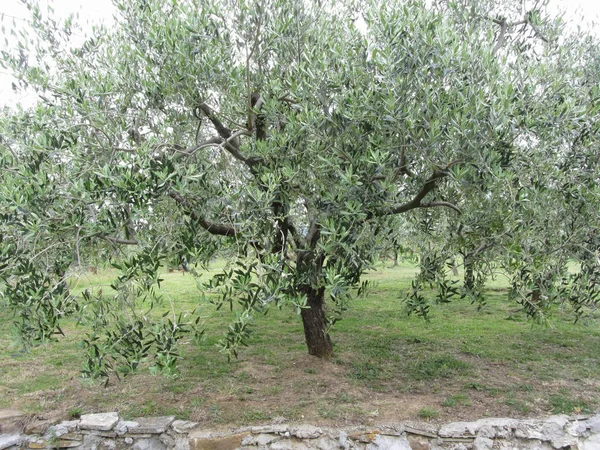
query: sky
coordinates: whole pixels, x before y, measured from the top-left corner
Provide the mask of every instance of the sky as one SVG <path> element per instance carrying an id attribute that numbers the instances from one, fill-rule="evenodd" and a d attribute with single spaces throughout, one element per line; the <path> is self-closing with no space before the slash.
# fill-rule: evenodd
<path id="1" fill-rule="evenodd" d="M 50 5 L 58 16 L 66 18 L 70 13 L 79 15 L 79 23 L 98 23 L 102 22 L 108 25 L 112 22 L 112 17 L 115 11 L 111 0 L 38 0 L 43 11 Z M 595 26 L 593 22 L 600 22 L 600 0 L 550 0 L 549 7 L 556 12 L 565 12 L 567 17 L 576 18 L 583 17 L 582 26 L 591 28 L 600 34 L 600 24 Z M 13 19 L 17 27 L 27 26 L 28 11 L 22 4 L 20 0 L 0 0 L 0 26 L 12 27 Z M 12 77 L 0 68 L 0 105 L 13 105 L 20 101 L 24 106 L 35 102 L 35 97 L 31 94 L 22 94 L 13 92 L 11 85 Z M 72 36 L 77 46 L 77 40 L 83 41 L 85 33 Z M 0 51 L 5 46 L 3 38 L 0 42 Z"/>

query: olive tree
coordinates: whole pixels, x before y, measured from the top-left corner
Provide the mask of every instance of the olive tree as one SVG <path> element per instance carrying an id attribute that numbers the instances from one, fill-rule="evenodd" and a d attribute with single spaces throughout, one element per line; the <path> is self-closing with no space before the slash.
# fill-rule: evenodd
<path id="1" fill-rule="evenodd" d="M 45 17 L 37 6 L 30 5 L 37 37 L 23 37 L 15 49 L 2 52 L 2 64 L 17 76 L 20 88 L 35 89 L 41 100 L 34 109 L 4 115 L 2 126 L 2 278 L 11 306 L 24 316 L 22 330 L 39 340 L 60 330 L 59 318 L 73 311 L 92 328 L 86 339 L 90 374 L 105 374 L 109 368 L 103 350 L 117 352 L 125 372 L 154 350 L 158 369 L 174 366 L 177 340 L 197 324 L 192 315 L 153 319 L 131 306 L 140 301 L 159 302 L 160 266 L 169 260 L 184 263 L 194 271 L 226 246 L 231 256 L 225 269 L 202 287 L 218 304 L 239 302 L 238 315 L 224 336 L 223 348 L 230 356 L 247 340 L 252 315 L 273 305 L 288 305 L 300 312 L 309 354 L 323 358 L 333 355 L 329 330 L 347 306 L 349 297 L 365 292 L 361 275 L 371 267 L 380 245 L 398 220 L 413 221 L 418 213 L 454 225 L 464 216 L 475 221 L 489 194 L 514 205 L 528 174 L 548 182 L 565 156 L 562 145 L 571 135 L 586 133 L 597 114 L 597 88 L 576 83 L 588 63 L 574 41 L 561 41 L 560 23 L 542 20 L 539 11 L 529 11 L 519 22 L 463 7 L 456 9 L 414 1 L 317 2 L 204 0 L 200 1 L 117 0 L 119 14 L 113 28 L 96 28 L 80 47 L 68 44 L 74 25 Z M 117 294 L 108 300 L 101 293 L 72 296 L 64 286 L 65 270 L 84 254 L 111 254 L 122 252 L 112 263 L 122 272 L 112 286 Z M 585 148 L 597 144 L 589 129 Z M 518 38 L 506 39 L 519 26 Z M 535 204 L 537 194 L 526 197 Z"/>

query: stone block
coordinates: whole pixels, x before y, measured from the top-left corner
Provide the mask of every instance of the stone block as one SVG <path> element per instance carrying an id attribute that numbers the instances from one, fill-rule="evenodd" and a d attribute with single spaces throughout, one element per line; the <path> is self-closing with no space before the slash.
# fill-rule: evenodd
<path id="1" fill-rule="evenodd" d="M 366 450 L 412 450 L 410 444 L 408 440 L 405 436 L 394 436 L 380 435 L 380 434 L 375 437 L 374 441 L 366 445 Z"/>
<path id="2" fill-rule="evenodd" d="M 522 439 L 531 439 L 544 440 L 544 436 L 542 432 L 543 427 L 543 423 L 538 420 L 523 420 L 518 423 L 515 429 L 515 437 Z"/>
<path id="3" fill-rule="evenodd" d="M 288 431 L 289 427 L 286 425 L 269 425 L 265 426 L 259 426 L 251 427 L 251 429 L 252 433 L 257 434 L 267 433 L 278 434 L 282 434 Z"/>
<path id="4" fill-rule="evenodd" d="M 600 449 L 600 434 L 594 434 L 587 439 L 582 441 L 579 445 L 579 450 L 596 450 Z"/>
<path id="5" fill-rule="evenodd" d="M 144 439 L 139 439 L 135 441 L 131 448 L 133 450 L 167 450 L 167 446 L 156 437 Z"/>
<path id="6" fill-rule="evenodd" d="M 473 422 L 454 422 L 442 426 L 439 430 L 438 434 L 443 438 L 451 438 L 474 437 L 478 429 L 478 425 Z"/>
<path id="7" fill-rule="evenodd" d="M 165 432 L 171 425 L 174 422 L 175 418 L 174 416 L 162 416 L 164 417 L 159 417 L 137 418 L 132 421 L 137 423 L 137 426 L 128 427 L 128 432 L 134 434 L 161 434 Z"/>
<path id="8" fill-rule="evenodd" d="M 242 445 L 242 441 L 249 433 L 242 433 L 226 436 L 217 436 L 211 437 L 210 434 L 204 433 L 192 433 L 188 439 L 190 450 L 234 450 Z"/>
<path id="9" fill-rule="evenodd" d="M 110 413 L 87 414 L 82 416 L 79 424 L 79 428 L 83 430 L 88 430 L 109 431 L 118 423 L 119 419 L 117 412 L 108 412 Z"/>
<path id="10" fill-rule="evenodd" d="M 478 436 L 477 436 L 473 443 L 473 450 L 493 450 L 494 440 L 480 435 Z"/>
<path id="11" fill-rule="evenodd" d="M 1 434 L 0 437 L 0 450 L 3 450 L 16 445 L 20 445 L 22 440 L 21 436 L 18 434 Z"/>
<path id="12" fill-rule="evenodd" d="M 586 423 L 586 427 L 593 433 L 600 433 L 600 415 L 595 415 L 597 416 L 592 417 L 585 422 Z"/>
<path id="13" fill-rule="evenodd" d="M 290 429 L 291 435 L 296 437 L 300 439 L 315 439 L 321 436 L 323 432 L 321 428 L 309 425 L 301 425 L 303 426 L 294 427 Z"/>
<path id="14" fill-rule="evenodd" d="M 199 424 L 196 422 L 180 420 L 174 420 L 172 424 L 171 423 L 171 428 L 177 433 L 182 434 L 186 434 L 197 428 Z"/>
<path id="15" fill-rule="evenodd" d="M 22 427 L 22 421 L 26 418 L 25 414 L 19 411 L 15 410 L 4 409 L 0 409 L 0 434 L 14 434 L 20 432 Z"/>

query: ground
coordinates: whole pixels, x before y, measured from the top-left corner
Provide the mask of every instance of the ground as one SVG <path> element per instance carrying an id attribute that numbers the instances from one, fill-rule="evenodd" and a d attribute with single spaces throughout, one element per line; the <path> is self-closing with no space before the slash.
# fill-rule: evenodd
<path id="1" fill-rule="evenodd" d="M 501 277 L 488 285 L 486 305 L 480 310 L 463 299 L 434 307 L 431 323 L 406 315 L 400 297 L 415 269 L 407 265 L 396 268 L 383 267 L 368 276 L 377 283 L 366 299 L 353 301 L 345 318 L 331 331 L 336 356 L 328 361 L 306 355 L 300 319 L 292 310 L 274 310 L 256 319 L 251 345 L 230 362 L 214 348 L 232 315 L 227 311 L 216 311 L 212 304 L 203 304 L 191 275 L 164 272 L 166 306 L 188 310 L 199 307 L 207 330 L 202 344 L 185 341 L 178 376 L 151 375 L 145 368 L 120 380 L 112 377 L 107 385 L 80 378 L 82 350 L 79 345 L 83 331 L 72 322 L 65 323 L 65 337 L 23 353 L 11 337 L 11 322 L 6 308 L 0 305 L 0 408 L 20 409 L 29 413 L 67 417 L 89 412 L 118 411 L 124 416 L 173 415 L 205 424 L 213 428 L 285 421 L 337 426 L 419 420 L 445 421 L 507 416 L 517 417 L 593 411 L 600 397 L 600 331 L 595 316 L 574 324 L 569 310 L 557 307 L 553 319 L 545 326 L 530 324 L 516 306 L 506 301 L 506 283 Z M 73 289 L 106 284 L 115 273 L 101 270 L 99 275 L 88 274 L 73 281 Z"/>

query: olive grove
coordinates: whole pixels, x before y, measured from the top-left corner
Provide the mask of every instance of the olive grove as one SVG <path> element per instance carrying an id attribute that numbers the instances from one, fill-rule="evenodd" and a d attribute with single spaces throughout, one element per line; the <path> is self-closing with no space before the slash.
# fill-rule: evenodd
<path id="1" fill-rule="evenodd" d="M 535 318 L 555 301 L 570 301 L 581 314 L 596 303 L 598 292 L 598 175 L 599 73 L 597 44 L 592 37 L 570 31 L 533 1 L 527 10 L 482 2 L 350 1 L 115 0 L 119 13 L 113 28 L 95 27 L 80 47 L 68 44 L 75 23 L 58 21 L 28 1 L 36 36 L 21 35 L 16 46 L 2 50 L 1 64 L 18 78 L 16 89 L 35 90 L 40 100 L 32 109 L 7 108 L 0 119 L 0 273 L 3 295 L 27 346 L 61 333 L 61 318 L 73 314 L 86 328 L 87 376 L 106 376 L 113 369 L 132 370 L 150 354 L 159 370 L 174 370 L 178 356 L 176 344 L 184 333 L 200 333 L 194 312 L 158 318 L 134 306 L 160 301 L 160 267 L 181 264 L 195 274 L 219 252 L 228 251 L 228 263 L 224 271 L 200 287 L 219 305 L 238 303 L 237 313 L 221 344 L 231 357 L 248 336 L 253 315 L 271 306 L 288 306 L 300 314 L 310 355 L 331 357 L 330 327 L 340 318 L 352 296 L 366 293 L 361 275 L 371 268 L 386 240 L 405 229 L 438 266 L 430 280 L 440 279 L 447 257 L 463 256 L 467 272 L 484 275 L 491 260 L 512 276 L 511 295 Z M 110 261 L 119 271 L 111 296 L 98 290 L 72 294 L 66 281 L 71 270 L 95 260 Z M 424 281 L 416 281 L 406 300 L 410 310 L 426 316 L 430 303 L 419 293 Z M 568 259 L 583 263 L 576 277 L 565 272 Z M 464 287 L 473 295 L 474 277 Z"/>

